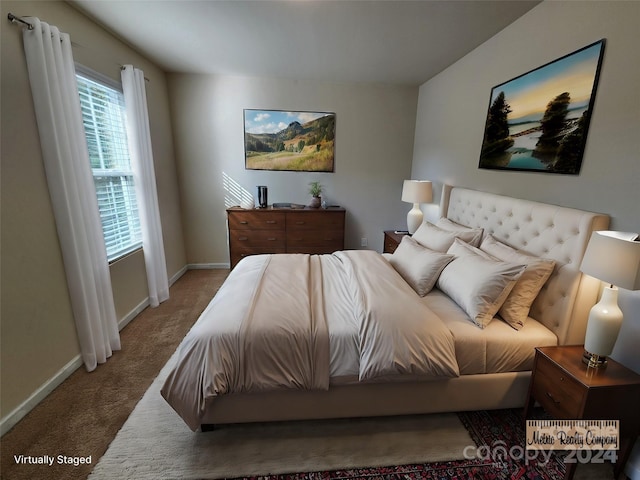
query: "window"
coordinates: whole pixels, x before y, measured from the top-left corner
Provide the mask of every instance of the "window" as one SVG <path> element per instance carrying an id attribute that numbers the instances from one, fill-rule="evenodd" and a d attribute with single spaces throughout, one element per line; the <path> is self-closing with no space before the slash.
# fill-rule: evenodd
<path id="1" fill-rule="evenodd" d="M 78 67 L 76 74 L 80 99 L 83 121 L 91 166 L 93 174 L 108 259 L 110 263 L 141 246 L 141 232 L 126 133 L 124 99 L 121 88 L 111 81 L 86 73 L 84 68 Z"/>

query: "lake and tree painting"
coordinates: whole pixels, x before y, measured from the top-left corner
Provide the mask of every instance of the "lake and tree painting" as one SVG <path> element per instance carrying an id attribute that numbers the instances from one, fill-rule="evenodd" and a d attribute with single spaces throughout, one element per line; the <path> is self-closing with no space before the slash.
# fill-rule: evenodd
<path id="1" fill-rule="evenodd" d="M 334 172 L 335 113 L 321 112 L 306 112 L 244 109 L 245 150 L 245 169 L 264 170 Z"/>
<path id="2" fill-rule="evenodd" d="M 605 41 L 601 40 L 593 44 L 495 87 L 492 89 L 479 164 L 479 168 L 518 170 L 568 174 L 579 174 L 603 55 Z"/>

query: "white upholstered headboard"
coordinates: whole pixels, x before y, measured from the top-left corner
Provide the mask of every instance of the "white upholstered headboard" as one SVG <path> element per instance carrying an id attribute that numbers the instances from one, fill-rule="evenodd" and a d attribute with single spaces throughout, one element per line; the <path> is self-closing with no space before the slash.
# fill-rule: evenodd
<path id="1" fill-rule="evenodd" d="M 580 272 L 579 267 L 592 231 L 608 229 L 609 216 L 558 206 L 444 185 L 441 202 L 441 216 L 446 217 L 457 223 L 475 228 L 482 227 L 484 232 L 513 247 L 533 255 L 556 260 L 554 271 L 532 306 L 530 316 L 541 322 L 556 334 L 560 345 L 583 344 L 589 310 L 596 303 L 600 285 L 599 281 Z"/>

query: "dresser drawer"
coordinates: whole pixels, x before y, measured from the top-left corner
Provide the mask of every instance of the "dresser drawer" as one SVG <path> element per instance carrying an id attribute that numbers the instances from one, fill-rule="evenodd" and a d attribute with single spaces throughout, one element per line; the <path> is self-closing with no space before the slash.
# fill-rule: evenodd
<path id="1" fill-rule="evenodd" d="M 341 246 L 344 238 L 343 231 L 339 230 L 306 230 L 292 231 L 288 230 L 286 234 L 286 242 L 289 249 L 295 246 L 297 247 L 331 245 L 336 245 Z"/>
<path id="2" fill-rule="evenodd" d="M 308 230 L 344 230 L 344 211 L 338 211 L 334 212 L 328 211 L 319 211 L 317 212 L 295 212 L 287 213 L 287 230 L 293 231 Z"/>
<path id="3" fill-rule="evenodd" d="M 228 211 L 229 230 L 285 230 L 285 214 L 281 212 L 242 211 Z"/>
<path id="4" fill-rule="evenodd" d="M 587 389 L 582 385 L 569 376 L 560 368 L 548 359 L 542 355 L 538 355 L 537 360 L 535 378 L 533 386 L 535 397 L 544 409 L 555 418 L 564 419 L 571 419 L 580 418 L 584 397 L 587 393 Z"/>
<path id="5" fill-rule="evenodd" d="M 285 232 L 276 230 L 230 230 L 229 234 L 230 238 L 230 243 L 233 247 L 244 248 L 264 247 L 271 248 L 285 248 Z"/>

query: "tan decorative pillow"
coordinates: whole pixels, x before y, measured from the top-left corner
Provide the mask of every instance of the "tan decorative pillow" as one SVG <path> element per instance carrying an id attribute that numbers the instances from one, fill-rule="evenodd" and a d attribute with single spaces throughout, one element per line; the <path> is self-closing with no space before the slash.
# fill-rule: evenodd
<path id="1" fill-rule="evenodd" d="M 438 277 L 446 265 L 453 260 L 454 255 L 437 252 L 427 249 L 419 244 L 409 236 L 405 236 L 396 250 L 389 258 L 390 262 L 395 269 L 412 288 L 421 296 L 426 295 L 434 286 Z"/>
<path id="2" fill-rule="evenodd" d="M 499 314 L 508 324 L 517 330 L 522 328 L 528 316 L 532 303 L 553 271 L 555 265 L 555 261 L 547 259 L 536 257 L 515 249 L 497 240 L 490 234 L 481 243 L 480 249 L 485 252 L 503 261 L 527 265 L 526 268 L 500 309 Z"/>
<path id="3" fill-rule="evenodd" d="M 526 266 L 499 261 L 494 261 L 477 254 L 467 247 L 457 238 L 447 252 L 457 257 L 445 267 L 438 279 L 437 286 L 463 309 L 475 324 L 483 329 L 491 321 L 500 308 Z"/>
<path id="4" fill-rule="evenodd" d="M 452 244 L 457 237 L 466 242 L 479 240 L 478 232 L 474 230 L 470 230 L 450 231 L 444 230 L 426 221 L 425 220 L 413 235 L 413 239 L 426 248 L 440 252 L 446 252 Z"/>
<path id="5" fill-rule="evenodd" d="M 483 230 L 482 228 L 473 228 L 462 225 L 455 222 L 445 217 L 441 217 L 434 225 L 443 230 L 455 232 L 473 232 L 476 234 L 469 240 L 464 240 L 469 244 L 475 247 L 479 246 L 482 238 Z"/>

